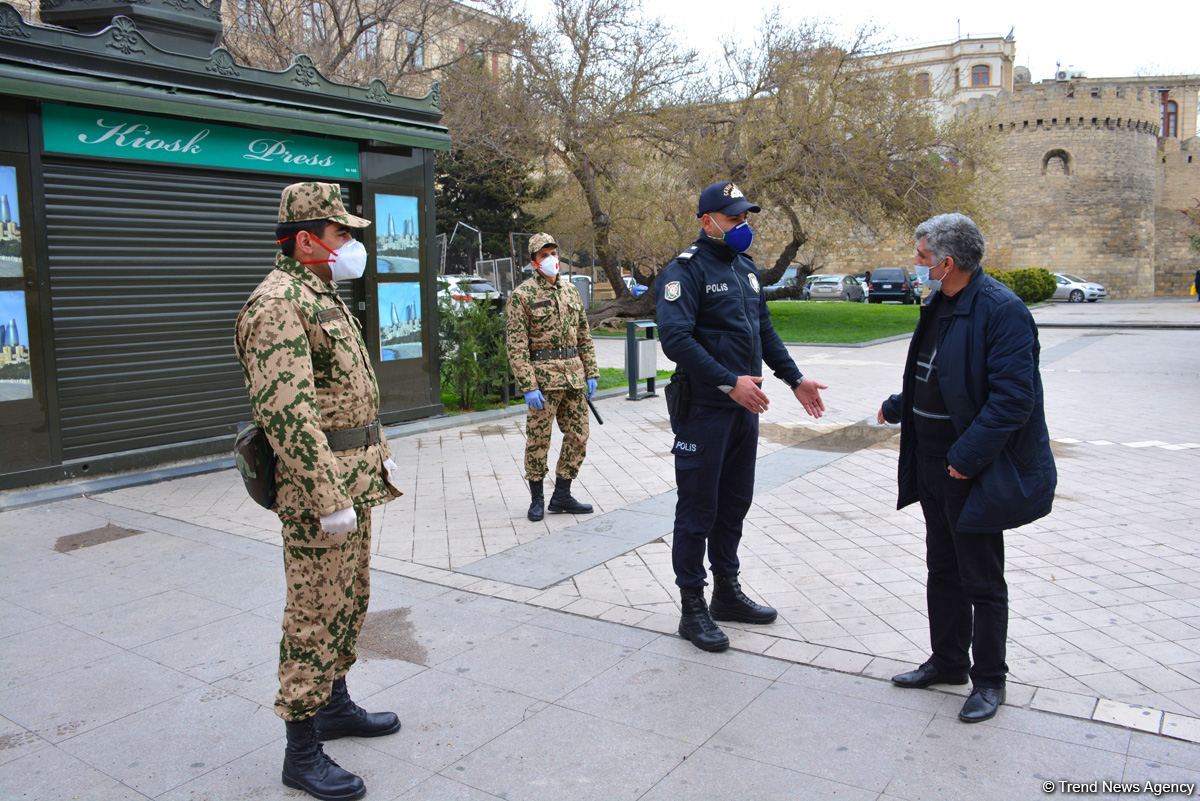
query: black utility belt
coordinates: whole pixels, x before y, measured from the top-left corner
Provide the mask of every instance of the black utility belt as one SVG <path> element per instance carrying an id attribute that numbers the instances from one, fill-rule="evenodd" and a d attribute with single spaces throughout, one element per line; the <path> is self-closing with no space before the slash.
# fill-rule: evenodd
<path id="1" fill-rule="evenodd" d="M 532 361 L 543 361 L 578 357 L 579 353 L 578 348 L 565 348 L 559 349 L 533 350 L 530 355 Z"/>
<path id="2" fill-rule="evenodd" d="M 378 420 L 368 425 L 357 428 L 323 431 L 327 439 L 331 451 L 342 451 L 363 448 L 378 444 L 382 439 L 382 428 Z"/>

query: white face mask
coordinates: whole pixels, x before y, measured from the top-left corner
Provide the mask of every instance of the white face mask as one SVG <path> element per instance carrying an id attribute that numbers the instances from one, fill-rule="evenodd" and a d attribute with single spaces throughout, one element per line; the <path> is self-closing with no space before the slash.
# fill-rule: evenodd
<path id="1" fill-rule="evenodd" d="M 559 269 L 557 257 L 553 254 L 548 254 L 538 265 L 538 269 L 545 277 L 554 277 L 558 275 Z"/>
<path id="2" fill-rule="evenodd" d="M 360 278 L 364 274 L 367 260 L 367 252 L 361 241 L 353 239 L 331 254 L 332 262 L 330 266 L 333 281 L 352 280 Z"/>

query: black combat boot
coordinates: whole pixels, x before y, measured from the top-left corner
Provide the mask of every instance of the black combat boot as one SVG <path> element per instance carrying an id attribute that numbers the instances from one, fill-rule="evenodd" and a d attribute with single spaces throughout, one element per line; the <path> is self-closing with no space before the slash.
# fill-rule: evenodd
<path id="1" fill-rule="evenodd" d="M 528 519 L 533 522 L 541 521 L 544 516 L 544 496 L 543 481 L 530 481 L 529 484 L 531 495 L 531 503 L 527 515 Z"/>
<path id="2" fill-rule="evenodd" d="M 592 514 L 593 509 L 592 505 L 582 503 L 572 497 L 570 489 L 572 480 L 556 476 L 555 487 L 548 506 L 550 513 Z"/>
<path id="3" fill-rule="evenodd" d="M 723 651 L 729 647 L 729 639 L 713 620 L 706 605 L 702 588 L 681 588 L 682 612 L 678 633 L 683 638 L 690 641 L 697 647 L 706 651 Z"/>
<path id="4" fill-rule="evenodd" d="M 361 737 L 374 737 L 392 734 L 401 729 L 401 723 L 396 714 L 392 712 L 369 713 L 356 704 L 350 697 L 344 677 L 333 682 L 332 691 L 329 702 L 318 711 L 315 717 L 318 738 L 322 741 L 326 741 L 348 736 Z"/>
<path id="5" fill-rule="evenodd" d="M 281 781 L 287 787 L 301 790 L 323 801 L 352 801 L 363 797 L 367 791 L 361 778 L 343 769 L 325 754 L 317 737 L 315 716 L 301 721 L 285 721 L 287 740 Z"/>
<path id="6" fill-rule="evenodd" d="M 768 624 L 776 621 L 777 611 L 773 608 L 758 603 L 744 595 L 736 574 L 732 576 L 714 575 L 714 589 L 710 608 L 712 617 L 716 620 L 760 624 Z"/>

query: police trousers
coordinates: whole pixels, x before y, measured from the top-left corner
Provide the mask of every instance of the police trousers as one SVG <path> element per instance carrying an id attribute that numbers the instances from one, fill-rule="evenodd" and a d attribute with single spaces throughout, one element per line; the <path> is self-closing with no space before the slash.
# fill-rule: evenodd
<path id="1" fill-rule="evenodd" d="M 956 530 L 956 524 L 973 482 L 948 476 L 946 457 L 918 454 L 918 493 L 926 524 L 927 566 L 927 602 L 933 663 L 946 673 L 969 670 L 973 685 L 980 687 L 1004 687 L 1008 668 L 1005 661 L 1008 617 L 1008 595 L 1004 572 L 1003 535 L 999 530 L 993 533 L 961 533 Z M 974 662 L 972 666 L 968 648 L 973 652 Z"/>
<path id="2" fill-rule="evenodd" d="M 321 534 L 319 522 L 283 519 L 283 555 L 287 590 L 280 645 L 279 688 L 274 707 L 277 714 L 288 722 L 309 718 L 329 700 L 333 681 L 344 677 L 356 660 L 356 644 L 368 607 L 370 587 L 371 508 L 357 508 L 358 528 L 347 535 Z M 293 546 L 290 542 L 329 543 L 329 547 Z"/>
<path id="3" fill-rule="evenodd" d="M 692 404 L 685 419 L 671 421 L 675 437 L 673 448 L 678 493 L 673 536 L 672 559 L 677 585 L 682 588 L 705 587 L 707 574 L 704 567 L 705 550 L 714 575 L 733 576 L 739 572 L 738 548 L 742 534 L 743 521 L 752 503 L 759 428 L 758 416 L 740 407 L 715 407 Z"/>

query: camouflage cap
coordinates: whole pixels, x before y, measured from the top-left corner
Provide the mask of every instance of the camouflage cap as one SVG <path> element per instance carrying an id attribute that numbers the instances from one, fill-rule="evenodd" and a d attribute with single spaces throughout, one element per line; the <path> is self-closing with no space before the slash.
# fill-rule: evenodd
<path id="1" fill-rule="evenodd" d="M 549 245 L 558 246 L 557 242 L 550 234 L 542 232 L 534 235 L 529 241 L 528 246 L 529 253 L 531 257 L 543 248 Z"/>
<path id="2" fill-rule="evenodd" d="M 363 228 L 370 225 L 371 221 L 348 213 L 343 204 L 340 185 L 332 183 L 302 182 L 289 185 L 282 192 L 277 222 L 284 223 L 326 219 L 353 228 Z"/>

